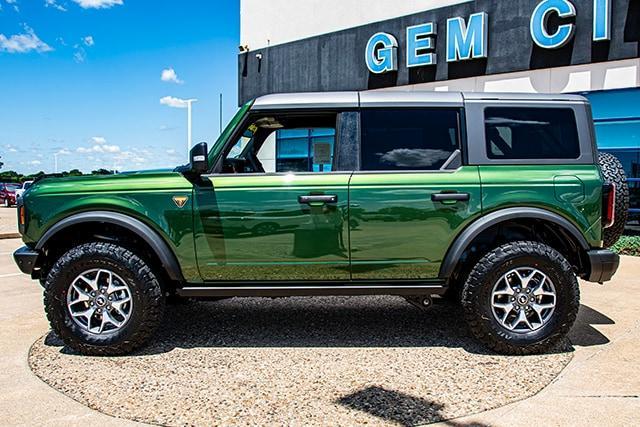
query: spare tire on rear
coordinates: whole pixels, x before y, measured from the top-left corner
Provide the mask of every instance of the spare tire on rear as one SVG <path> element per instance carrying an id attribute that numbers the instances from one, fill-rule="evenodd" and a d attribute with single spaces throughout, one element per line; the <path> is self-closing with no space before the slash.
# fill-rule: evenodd
<path id="1" fill-rule="evenodd" d="M 629 191 L 626 174 L 622 165 L 618 158 L 609 153 L 600 152 L 598 159 L 601 171 L 606 182 L 610 183 L 615 185 L 616 200 L 615 205 L 615 220 L 612 226 L 603 230 L 603 237 L 604 247 L 609 247 L 615 244 L 623 233 L 625 225 L 627 221 L 629 206 Z"/>

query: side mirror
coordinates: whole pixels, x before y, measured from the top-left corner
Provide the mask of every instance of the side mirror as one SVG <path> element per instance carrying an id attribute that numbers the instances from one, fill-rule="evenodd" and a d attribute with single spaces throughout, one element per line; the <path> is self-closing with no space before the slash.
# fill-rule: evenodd
<path id="1" fill-rule="evenodd" d="M 206 142 L 201 142 L 196 145 L 191 149 L 190 154 L 190 170 L 193 174 L 200 175 L 204 174 L 208 172 L 208 146 Z"/>

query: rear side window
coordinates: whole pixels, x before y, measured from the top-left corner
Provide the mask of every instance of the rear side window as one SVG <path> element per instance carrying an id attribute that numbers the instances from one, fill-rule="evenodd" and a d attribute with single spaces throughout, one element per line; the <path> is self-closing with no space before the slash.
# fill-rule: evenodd
<path id="1" fill-rule="evenodd" d="M 580 150 L 575 115 L 571 108 L 545 108 L 491 107 L 485 109 L 485 129 L 487 149 L 487 154 L 490 159 L 577 159 L 580 155 Z"/>
<path id="2" fill-rule="evenodd" d="M 407 170 L 439 170 L 459 146 L 459 112 L 455 109 L 367 109 L 362 111 L 362 119 L 361 170 L 368 171 Z"/>

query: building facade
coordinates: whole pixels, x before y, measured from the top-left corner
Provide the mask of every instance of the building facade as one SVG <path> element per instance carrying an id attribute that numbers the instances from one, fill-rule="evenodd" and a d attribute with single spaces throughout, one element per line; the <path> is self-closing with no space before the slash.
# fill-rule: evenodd
<path id="1" fill-rule="evenodd" d="M 636 0 L 516 0 L 504 1 L 482 0 L 406 0 L 399 2 L 384 0 L 365 2 L 358 0 L 303 0 L 296 2 L 285 0 L 241 0 L 241 52 L 239 56 L 239 99 L 241 103 L 264 94 L 290 92 L 355 90 L 410 90 L 567 93 L 578 93 L 587 96 L 592 102 L 599 149 L 613 153 L 624 163 L 632 189 L 632 214 L 640 217 L 640 3 Z M 295 157 L 292 141 L 299 141 L 300 151 L 312 136 L 302 137 L 284 134 L 279 136 L 288 148 L 289 156 Z"/>

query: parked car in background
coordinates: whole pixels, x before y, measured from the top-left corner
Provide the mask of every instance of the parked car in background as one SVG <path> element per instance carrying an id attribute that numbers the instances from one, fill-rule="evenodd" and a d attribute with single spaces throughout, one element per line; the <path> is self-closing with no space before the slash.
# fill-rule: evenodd
<path id="1" fill-rule="evenodd" d="M 23 182 L 22 186 L 18 188 L 15 192 L 16 200 L 22 197 L 23 194 L 33 183 L 32 179 L 31 181 L 27 181 Z"/>
<path id="2" fill-rule="evenodd" d="M 2 183 L 0 186 L 0 203 L 5 207 L 16 206 L 16 190 L 20 188 L 20 184 L 16 183 Z"/>

